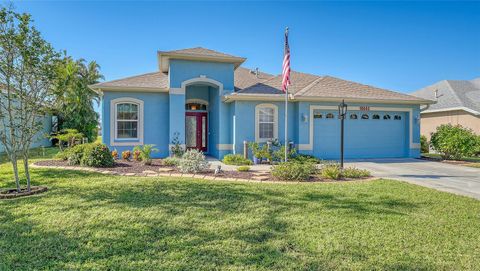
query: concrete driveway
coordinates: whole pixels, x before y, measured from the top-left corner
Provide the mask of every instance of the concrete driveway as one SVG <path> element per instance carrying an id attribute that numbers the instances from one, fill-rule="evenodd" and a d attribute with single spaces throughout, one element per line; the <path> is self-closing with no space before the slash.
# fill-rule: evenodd
<path id="1" fill-rule="evenodd" d="M 357 160 L 348 161 L 346 165 L 370 170 L 372 174 L 376 177 L 401 180 L 439 190 L 472 197 L 480 200 L 480 168 L 474 168 L 458 165 L 449 164 L 418 159 L 367 159 L 355 161 Z"/>

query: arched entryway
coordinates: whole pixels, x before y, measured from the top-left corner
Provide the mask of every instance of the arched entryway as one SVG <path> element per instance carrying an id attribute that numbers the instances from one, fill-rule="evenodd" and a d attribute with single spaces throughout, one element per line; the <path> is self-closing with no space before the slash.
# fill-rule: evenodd
<path id="1" fill-rule="evenodd" d="M 219 128 L 219 109 L 221 101 L 221 95 L 223 92 L 223 84 L 215 80 L 204 77 L 199 77 L 182 82 L 182 88 L 185 92 L 185 144 L 187 149 L 196 149 L 213 155 L 217 152 L 215 146 L 219 143 L 218 137 L 220 133 Z"/>

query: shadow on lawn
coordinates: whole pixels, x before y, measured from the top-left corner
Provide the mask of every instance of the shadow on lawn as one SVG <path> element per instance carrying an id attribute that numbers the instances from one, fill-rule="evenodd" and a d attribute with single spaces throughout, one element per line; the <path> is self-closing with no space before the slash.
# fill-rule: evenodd
<path id="1" fill-rule="evenodd" d="M 318 202 L 328 209 L 333 209 L 344 210 L 348 214 L 354 215 L 358 218 L 367 218 L 367 216 L 371 214 L 390 215 L 405 215 L 414 209 L 419 207 L 418 205 L 402 199 L 385 197 L 375 198 L 377 197 L 370 197 L 365 194 L 361 194 L 357 197 L 347 196 L 339 194 L 334 195 L 325 193 L 306 193 L 299 199 L 310 202 Z"/>
<path id="2" fill-rule="evenodd" d="M 357 199 L 339 193 L 311 192 L 291 195 L 288 190 L 268 188 L 258 186 L 254 189 L 248 185 L 192 181 L 161 181 L 151 178 L 128 179 L 117 182 L 118 178 L 105 178 L 88 186 L 79 188 L 60 188 L 49 192 L 48 198 L 62 197 L 58 201 L 43 201 L 39 198 L 30 198 L 26 203 L 50 205 L 48 209 L 68 222 L 64 226 L 48 227 L 38 223 L 27 214 L 20 215 L 15 209 L 23 202 L 6 204 L 0 208 L 0 234 L 0 249 L 3 253 L 0 258 L 6 265 L 4 269 L 77 269 L 81 268 L 118 269 L 229 269 L 330 269 L 335 268 L 327 257 L 316 257 L 314 252 L 298 244 L 287 218 L 293 212 L 300 212 L 308 204 L 317 204 L 321 208 L 345 210 L 344 214 L 365 217 L 370 214 L 402 215 L 406 210 L 418 207 L 398 199 L 386 198 L 373 198 L 365 194 Z M 63 178 L 84 178 L 93 174 L 70 171 L 58 172 L 43 170 L 36 173 L 44 178 L 54 178 L 60 172 Z M 360 261 L 367 256 L 358 251 L 339 251 L 340 256 Z M 406 269 L 424 269 L 412 261 L 411 265 L 401 265 Z M 232 224 L 220 230 L 221 224 L 215 224 L 219 221 Z M 242 213 L 250 216 L 241 221 Z"/>

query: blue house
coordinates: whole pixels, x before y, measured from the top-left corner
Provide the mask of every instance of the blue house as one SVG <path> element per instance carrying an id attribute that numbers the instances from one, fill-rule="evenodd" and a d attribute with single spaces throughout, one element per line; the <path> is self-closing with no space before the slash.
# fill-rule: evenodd
<path id="1" fill-rule="evenodd" d="M 240 67 L 246 59 L 203 48 L 193 48 L 180 50 L 158 52 L 158 71 L 93 85 L 90 87 L 102 94 L 102 120 L 103 142 L 119 152 L 144 144 L 155 144 L 158 149 L 157 157 L 169 156 L 169 145 L 177 138 L 184 147 L 202 150 L 208 155 L 219 158 L 230 153 L 243 153 L 243 141 L 267 142 L 276 139 L 283 143 L 285 138 L 284 127 L 284 95 L 281 89 L 281 75 L 273 75 Z M 338 118 L 338 105 L 343 99 L 348 105 L 348 114 L 345 124 L 345 158 L 356 158 L 418 157 L 420 153 L 420 107 L 433 101 L 328 76 L 320 76 L 292 71 L 288 112 L 288 141 L 293 143 L 300 153 L 311 154 L 324 159 L 334 159 L 339 157 L 340 131 L 340 122 Z"/>

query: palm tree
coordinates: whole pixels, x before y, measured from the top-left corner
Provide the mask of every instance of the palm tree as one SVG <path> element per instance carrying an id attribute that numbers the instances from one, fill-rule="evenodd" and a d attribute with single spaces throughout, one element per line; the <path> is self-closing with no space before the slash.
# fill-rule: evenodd
<path id="1" fill-rule="evenodd" d="M 93 104 L 95 102 L 100 103 L 100 98 L 99 94 L 90 89 L 88 85 L 97 83 L 104 77 L 100 73 L 100 67 L 94 60 L 88 63 L 83 59 L 74 60 L 70 57 L 65 57 L 57 63 L 57 78 L 54 91 L 56 98 L 56 110 L 59 117 L 59 122 L 61 129 L 76 129 L 91 141 L 94 141 L 97 134 L 98 114 L 94 111 Z"/>

